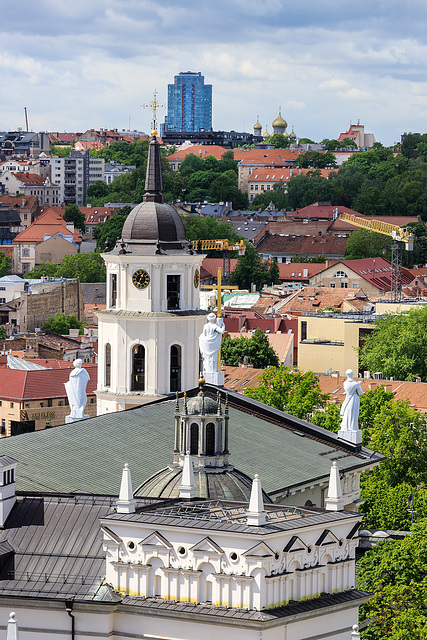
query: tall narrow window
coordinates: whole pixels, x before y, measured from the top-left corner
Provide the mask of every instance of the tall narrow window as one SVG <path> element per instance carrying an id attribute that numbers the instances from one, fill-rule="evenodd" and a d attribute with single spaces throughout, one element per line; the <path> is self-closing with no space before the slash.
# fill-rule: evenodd
<path id="1" fill-rule="evenodd" d="M 170 391 L 172 392 L 181 391 L 181 347 L 178 345 L 172 345 L 170 353 Z"/>
<path id="2" fill-rule="evenodd" d="M 114 274 L 111 274 L 110 285 L 110 306 L 112 307 L 116 307 L 117 303 L 117 274 L 112 273 Z"/>
<path id="3" fill-rule="evenodd" d="M 105 386 L 108 387 L 111 385 L 111 346 L 108 342 L 105 347 Z"/>
<path id="4" fill-rule="evenodd" d="M 206 426 L 206 455 L 211 456 L 215 455 L 215 425 L 212 423 L 208 423 Z"/>
<path id="5" fill-rule="evenodd" d="M 180 275 L 167 275 L 167 310 L 180 309 Z"/>
<path id="6" fill-rule="evenodd" d="M 192 423 L 190 427 L 190 454 L 193 455 L 198 455 L 198 448 L 199 432 L 199 428 L 198 424 L 194 423 Z"/>
<path id="7" fill-rule="evenodd" d="M 301 324 L 301 341 L 303 341 L 307 339 L 307 321 L 302 321 Z"/>
<path id="8" fill-rule="evenodd" d="M 131 391 L 145 391 L 145 348 L 141 345 L 134 345 L 132 352 L 132 380 Z"/>

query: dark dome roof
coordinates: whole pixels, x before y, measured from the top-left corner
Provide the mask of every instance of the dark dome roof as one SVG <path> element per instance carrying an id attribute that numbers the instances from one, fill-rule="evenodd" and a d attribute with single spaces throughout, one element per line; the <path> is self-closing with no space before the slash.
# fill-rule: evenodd
<path id="1" fill-rule="evenodd" d="M 249 502 L 251 493 L 252 481 L 248 476 L 230 466 L 222 470 L 205 468 L 194 468 L 194 478 L 198 498 L 211 499 L 224 499 Z M 138 487 L 134 494 L 135 497 L 178 498 L 182 477 L 182 467 L 167 467 L 152 476 Z M 272 502 L 269 496 L 263 491 L 263 498 L 266 503 Z"/>
<path id="2" fill-rule="evenodd" d="M 204 414 L 216 414 L 218 410 L 218 403 L 208 396 L 204 396 L 204 399 L 200 394 L 188 400 L 187 407 L 187 411 L 189 415 L 202 415 L 202 410 L 203 402 L 204 400 Z"/>
<path id="3" fill-rule="evenodd" d="M 134 207 L 128 216 L 123 227 L 122 234 L 122 238 L 127 242 L 135 240 L 141 241 L 165 242 L 165 243 L 185 241 L 185 236 L 184 227 L 180 217 L 176 211 L 172 206 L 165 203 L 151 202 L 143 202 Z"/>

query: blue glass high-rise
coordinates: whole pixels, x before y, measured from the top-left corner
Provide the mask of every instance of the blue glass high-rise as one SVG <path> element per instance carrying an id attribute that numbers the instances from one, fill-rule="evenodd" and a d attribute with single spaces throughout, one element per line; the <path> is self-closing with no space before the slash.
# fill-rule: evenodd
<path id="1" fill-rule="evenodd" d="M 182 72 L 174 77 L 174 84 L 168 84 L 168 109 L 165 121 L 164 129 L 168 131 L 199 131 L 203 130 L 208 131 L 212 130 L 212 85 L 204 85 L 204 76 L 199 72 Z"/>

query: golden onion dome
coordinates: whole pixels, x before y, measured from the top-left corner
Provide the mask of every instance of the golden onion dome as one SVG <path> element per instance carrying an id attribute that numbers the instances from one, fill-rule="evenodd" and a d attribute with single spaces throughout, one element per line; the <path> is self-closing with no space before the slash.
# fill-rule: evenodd
<path id="1" fill-rule="evenodd" d="M 290 135 L 289 136 L 290 139 L 295 140 L 296 140 L 297 137 L 294 131 L 294 129 L 292 126 L 292 131 Z"/>
<path id="2" fill-rule="evenodd" d="M 263 130 L 262 129 L 262 125 L 259 122 L 259 116 L 257 116 L 257 121 L 255 125 L 254 123 L 253 129 L 259 131 Z"/>
<path id="3" fill-rule="evenodd" d="M 279 109 L 279 114 L 277 118 L 273 121 L 272 126 L 278 128 L 276 127 L 285 128 L 285 130 L 287 126 L 287 122 L 282 118 L 281 113 Z"/>
<path id="4" fill-rule="evenodd" d="M 265 133 L 264 131 L 263 137 L 265 140 L 269 139 L 271 137 L 266 127 Z"/>

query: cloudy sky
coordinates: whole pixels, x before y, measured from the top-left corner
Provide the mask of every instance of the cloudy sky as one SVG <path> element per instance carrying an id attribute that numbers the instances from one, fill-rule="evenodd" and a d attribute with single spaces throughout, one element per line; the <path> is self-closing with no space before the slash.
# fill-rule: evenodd
<path id="1" fill-rule="evenodd" d="M 18 2 L 3 0 L 0 19 L 0 131 L 25 127 L 24 106 L 28 108 L 30 129 L 35 130 L 62 131 L 83 131 L 89 128 L 127 128 L 150 131 L 151 112 L 142 107 L 157 89 L 160 102 L 166 103 L 167 85 L 179 71 L 201 71 L 207 83 L 213 84 L 213 129 L 251 130 L 257 116 L 269 130 L 280 106 L 290 131 L 293 125 L 298 136 L 306 136 L 318 141 L 325 137 L 334 138 L 358 120 L 384 144 L 392 144 L 405 131 L 425 132 L 427 109 L 427 4 L 418 0 L 399 2 L 392 0 L 297 0 L 84 0 L 22 0 Z"/>

